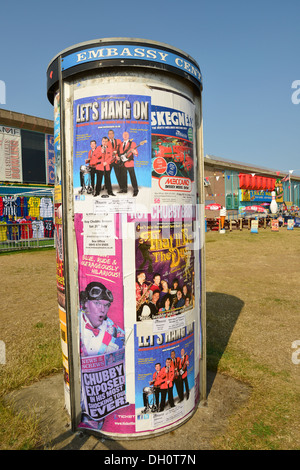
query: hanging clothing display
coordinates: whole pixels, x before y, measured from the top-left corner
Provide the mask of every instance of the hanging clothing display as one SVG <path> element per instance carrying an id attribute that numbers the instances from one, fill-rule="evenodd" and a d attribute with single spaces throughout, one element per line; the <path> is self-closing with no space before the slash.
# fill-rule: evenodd
<path id="1" fill-rule="evenodd" d="M 18 196 L 16 199 L 16 216 L 19 217 L 24 217 L 28 216 L 28 205 L 27 198 L 23 196 Z"/>
<path id="2" fill-rule="evenodd" d="M 3 216 L 15 216 L 16 214 L 16 200 L 15 196 L 4 196 L 3 199 Z"/>
<path id="3" fill-rule="evenodd" d="M 54 226 L 53 219 L 44 219 L 44 237 L 47 238 L 53 238 L 54 236 Z"/>
<path id="4" fill-rule="evenodd" d="M 32 222 L 33 238 L 35 238 L 39 239 L 44 238 L 44 225 L 42 221 L 40 220 L 33 220 Z"/>
<path id="5" fill-rule="evenodd" d="M 49 218 L 53 217 L 53 205 L 52 200 L 48 197 L 43 197 L 40 202 L 40 217 L 43 218 Z"/>
<path id="6" fill-rule="evenodd" d="M 15 221 L 8 221 L 7 224 L 7 236 L 8 240 L 14 241 L 22 239 L 21 238 L 21 232 L 20 225 Z"/>
<path id="7" fill-rule="evenodd" d="M 44 196 L 40 197 L 36 193 L 46 194 L 50 193 L 46 191 L 40 191 L 32 192 L 14 194 L 4 194 L 0 196 L 0 250 L 14 247 L 19 248 L 22 246 L 29 247 L 31 241 L 43 239 L 53 239 L 55 230 L 54 219 L 54 210 L 53 197 Z M 10 242 L 18 242 L 23 240 L 29 240 L 25 245 Z M 48 243 L 46 246 L 50 246 Z"/>
<path id="8" fill-rule="evenodd" d="M 7 225 L 5 221 L 0 221 L 0 242 L 3 242 L 7 240 Z"/>
<path id="9" fill-rule="evenodd" d="M 24 239 L 30 239 L 33 237 L 32 222 L 30 219 L 25 219 L 25 218 L 18 221 L 20 225 L 21 231 L 21 238 Z"/>
<path id="10" fill-rule="evenodd" d="M 35 196 L 31 196 L 33 197 L 30 197 L 28 202 L 29 208 L 29 214 L 27 214 L 31 217 L 38 218 L 40 215 L 40 198 Z"/>

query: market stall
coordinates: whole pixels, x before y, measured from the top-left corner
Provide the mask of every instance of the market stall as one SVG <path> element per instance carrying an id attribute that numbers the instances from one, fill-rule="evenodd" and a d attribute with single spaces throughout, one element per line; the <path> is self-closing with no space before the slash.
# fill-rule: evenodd
<path id="1" fill-rule="evenodd" d="M 20 189 L 13 192 L 2 192 L 2 196 L 0 188 L 0 251 L 4 251 L 24 249 L 28 248 L 54 246 L 54 216 L 53 193 L 53 189 L 46 189 L 26 191 Z"/>

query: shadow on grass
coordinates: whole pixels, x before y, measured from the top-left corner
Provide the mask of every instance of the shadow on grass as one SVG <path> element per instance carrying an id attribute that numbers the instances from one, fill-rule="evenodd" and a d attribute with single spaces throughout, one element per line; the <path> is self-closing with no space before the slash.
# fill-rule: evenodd
<path id="1" fill-rule="evenodd" d="M 98 447 L 99 439 L 103 446 L 103 447 L 109 450 L 122 451 L 126 451 L 126 448 L 124 447 L 118 442 L 114 440 L 105 439 L 105 437 L 98 433 L 90 432 L 86 430 L 78 431 L 74 434 L 71 430 L 65 432 L 60 435 L 55 439 L 51 441 L 51 446 L 55 446 L 64 442 L 64 440 L 68 440 L 66 444 L 59 447 L 59 450 L 81 450 L 87 443 L 94 434 L 97 440 L 92 444 L 89 445 L 90 450 L 93 450 Z M 41 450 L 45 449 L 43 447 Z"/>
<path id="2" fill-rule="evenodd" d="M 215 292 L 206 292 L 206 299 L 207 347 L 207 369 L 215 373 L 211 381 L 209 379 L 207 386 L 207 393 L 209 393 L 213 383 L 216 372 L 217 373 L 219 361 L 223 355 L 239 315 L 245 303 L 241 299 L 231 295 Z"/>

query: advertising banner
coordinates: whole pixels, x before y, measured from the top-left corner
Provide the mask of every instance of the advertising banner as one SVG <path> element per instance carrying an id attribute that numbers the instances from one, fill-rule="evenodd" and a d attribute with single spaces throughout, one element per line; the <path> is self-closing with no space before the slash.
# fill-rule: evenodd
<path id="1" fill-rule="evenodd" d="M 0 126 L 0 181 L 8 181 L 23 182 L 22 167 L 21 134 L 20 129 L 12 128 L 4 126 Z"/>
<path id="2" fill-rule="evenodd" d="M 55 163 L 54 142 L 54 136 L 50 135 L 45 135 L 45 147 L 46 169 L 46 178 L 47 184 L 55 184 Z"/>
<path id="3" fill-rule="evenodd" d="M 248 202 L 246 201 L 259 202 L 271 202 L 272 198 L 272 196 L 271 191 L 255 190 L 253 190 L 241 189 L 241 201 Z"/>

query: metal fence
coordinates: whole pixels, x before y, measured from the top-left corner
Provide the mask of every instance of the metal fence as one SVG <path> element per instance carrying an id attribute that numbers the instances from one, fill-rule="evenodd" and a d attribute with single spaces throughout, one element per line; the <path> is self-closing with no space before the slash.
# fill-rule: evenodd
<path id="1" fill-rule="evenodd" d="M 37 221 L 37 224 L 31 223 L 5 222 L 0 222 L 0 252 L 7 251 L 23 250 L 32 248 L 55 247 L 55 235 L 53 229 L 49 230 L 45 228 L 42 221 Z"/>

